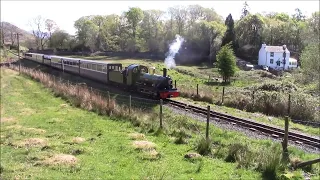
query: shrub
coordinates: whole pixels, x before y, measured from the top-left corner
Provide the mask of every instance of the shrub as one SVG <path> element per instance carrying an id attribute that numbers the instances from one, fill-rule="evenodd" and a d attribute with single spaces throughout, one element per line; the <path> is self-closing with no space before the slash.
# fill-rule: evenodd
<path id="1" fill-rule="evenodd" d="M 252 165 L 255 158 L 256 158 L 253 152 L 248 149 L 250 148 L 246 145 L 243 145 L 239 143 L 237 143 L 229 146 L 229 149 L 227 157 L 225 159 L 226 162 L 238 162 L 238 166 L 247 168 Z"/>
<path id="2" fill-rule="evenodd" d="M 260 149 L 258 153 L 259 160 L 257 168 L 257 170 L 261 171 L 263 176 L 268 179 L 273 180 L 273 179 L 277 179 L 278 171 L 285 167 L 281 164 L 281 162 L 282 152 L 280 146 L 276 145 L 274 145 L 267 149 L 263 148 Z"/>
<path id="3" fill-rule="evenodd" d="M 197 141 L 196 146 L 196 150 L 199 154 L 204 155 L 209 155 L 211 152 L 212 144 L 210 139 L 207 139 L 203 137 L 202 137 Z"/>

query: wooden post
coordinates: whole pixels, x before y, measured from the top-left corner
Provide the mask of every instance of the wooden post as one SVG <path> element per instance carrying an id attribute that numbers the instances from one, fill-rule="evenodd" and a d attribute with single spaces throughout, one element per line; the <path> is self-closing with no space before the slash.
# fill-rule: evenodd
<path id="1" fill-rule="evenodd" d="M 108 90 L 107 93 L 107 103 L 109 107 L 110 99 L 110 94 Z"/>
<path id="2" fill-rule="evenodd" d="M 287 115 L 285 118 L 285 132 L 284 137 L 282 142 L 283 152 L 283 160 L 287 161 L 289 157 L 287 146 L 288 144 L 288 134 L 289 122 L 289 118 Z"/>
<path id="3" fill-rule="evenodd" d="M 197 97 L 199 94 L 198 83 L 197 86 Z"/>
<path id="4" fill-rule="evenodd" d="M 162 109 L 163 101 L 164 100 L 160 99 L 160 128 L 162 129 L 163 126 L 162 121 Z"/>
<path id="5" fill-rule="evenodd" d="M 290 114 L 290 110 L 291 106 L 290 108 L 291 104 L 291 94 L 289 94 L 288 99 L 288 112 L 287 112 L 289 117 Z"/>
<path id="6" fill-rule="evenodd" d="M 224 102 L 224 97 L 225 91 L 225 87 L 223 85 L 222 96 L 222 105 Z"/>
<path id="7" fill-rule="evenodd" d="M 17 39 L 18 53 L 19 67 L 19 76 L 21 72 L 21 67 L 20 54 L 20 49 L 19 36 L 23 34 L 16 33 Z"/>
<path id="8" fill-rule="evenodd" d="M 210 113 L 210 106 L 207 106 L 207 118 L 206 131 L 206 138 L 208 141 L 209 135 L 209 127 Z"/>
<path id="9" fill-rule="evenodd" d="M 175 81 L 175 89 L 176 87 L 176 79 Z"/>
<path id="10" fill-rule="evenodd" d="M 255 96 L 255 91 L 253 90 L 252 94 L 252 98 L 253 104 L 253 106 L 255 102 L 253 101 L 255 101 L 255 97 L 254 94 Z"/>
<path id="11" fill-rule="evenodd" d="M 308 161 L 302 162 L 298 164 L 297 165 L 295 168 L 295 169 L 305 167 L 303 166 L 311 165 L 317 163 L 319 163 L 320 162 L 320 158 L 319 158 L 317 159 L 316 159 Z"/>
<path id="12" fill-rule="evenodd" d="M 90 87 L 90 101 L 92 101 L 92 87 Z"/>
<path id="13" fill-rule="evenodd" d="M 132 98 L 130 94 L 129 99 L 129 114 L 131 114 L 131 102 Z"/>

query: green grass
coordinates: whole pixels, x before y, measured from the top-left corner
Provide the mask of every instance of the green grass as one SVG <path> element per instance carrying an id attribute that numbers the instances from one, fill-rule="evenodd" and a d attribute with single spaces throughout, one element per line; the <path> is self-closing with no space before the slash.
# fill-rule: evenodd
<path id="1" fill-rule="evenodd" d="M 196 84 L 199 84 L 199 92 L 203 91 L 213 94 L 213 98 L 216 100 L 220 100 L 222 95 L 222 87 L 218 84 L 214 86 L 208 85 L 206 83 L 210 74 L 211 77 L 219 77 L 219 75 L 216 68 L 208 68 L 205 66 L 178 66 L 174 69 L 168 70 L 168 74 L 175 80 L 177 81 L 177 88 L 185 90 L 189 88 L 188 93 L 196 93 Z M 262 71 L 239 71 L 236 75 L 237 80 L 226 87 L 225 94 L 225 100 L 233 98 L 227 93 L 233 93 L 243 91 L 251 92 L 243 88 L 253 87 L 259 85 L 263 82 L 277 83 L 280 81 L 285 81 L 292 82 L 292 78 L 287 74 L 281 78 L 269 75 Z M 178 99 L 183 101 L 190 102 L 205 106 L 209 105 L 213 106 L 213 109 L 217 111 L 226 113 L 241 117 L 246 118 L 272 125 L 283 127 L 284 125 L 283 117 L 273 117 L 265 115 L 261 113 L 253 113 L 239 110 L 224 106 L 218 106 L 213 103 L 208 103 L 201 100 L 196 101 L 192 98 L 180 97 Z M 133 63 L 145 65 L 149 67 L 152 66 L 156 67 L 156 74 L 162 74 L 162 68 L 165 67 L 163 62 L 144 59 L 122 59 L 103 56 L 92 56 L 88 57 L 76 56 L 70 56 L 70 57 L 104 61 L 107 62 L 119 62 L 126 66 Z M 290 123 L 290 128 L 307 134 L 310 134 L 319 136 L 320 132 L 318 128 L 307 126 L 296 123 Z M 305 88 L 310 88 L 309 86 Z"/>
<path id="2" fill-rule="evenodd" d="M 6 47 L 4 50 L 4 48 L 0 48 L 0 62 L 2 62 L 12 59 L 17 59 L 17 56 L 11 53 L 10 51 L 12 51 L 12 52 L 17 54 L 17 52 L 18 51 L 14 50 L 7 51 Z"/>
<path id="3" fill-rule="evenodd" d="M 85 177 L 90 179 L 95 178 L 142 179 L 159 179 L 163 177 L 167 179 L 184 179 L 188 178 L 207 179 L 232 179 L 236 178 L 247 179 L 262 179 L 259 170 L 271 173 L 263 168 L 276 167 L 273 161 L 268 161 L 271 151 L 266 150 L 274 143 L 268 140 L 251 140 L 240 133 L 222 130 L 215 127 L 210 127 L 210 134 L 214 144 L 210 148 L 213 154 L 196 160 L 184 160 L 184 154 L 194 151 L 195 147 L 209 147 L 205 145 L 196 145 L 199 139 L 199 131 L 204 133 L 204 124 L 196 122 L 182 115 L 174 116 L 171 111 L 165 108 L 164 119 L 166 135 L 147 133 L 145 139 L 156 144 L 156 150 L 160 155 L 145 154 L 146 152 L 136 150 L 131 146 L 132 141 L 129 137 L 129 133 L 145 131 L 139 127 L 134 128 L 129 122 L 101 116 L 72 107 L 59 98 L 53 98 L 51 91 L 46 90 L 37 83 L 21 76 L 17 76 L 17 73 L 10 70 L 4 70 L 1 77 L 2 83 L 1 88 L 3 96 L 1 103 L 1 174 L 4 178 L 21 177 L 58 179 L 70 177 L 77 179 Z M 227 151 L 236 141 L 247 145 L 256 155 L 238 159 L 238 163 L 225 163 L 224 159 L 229 155 Z M 74 154 L 79 161 L 77 165 L 69 166 L 46 166 L 42 162 L 53 154 Z M 41 147 L 26 147 L 16 148 L 17 145 L 21 145 L 21 140 L 34 137 L 48 140 L 48 144 Z M 290 156 L 306 160 L 317 158 L 317 154 L 306 153 L 289 146 Z M 175 145 L 174 134 L 184 137 L 187 143 Z M 87 140 L 80 144 L 71 142 L 74 137 L 81 137 Z M 315 174 L 319 174 L 319 167 L 315 166 L 311 171 Z M 295 171 L 296 177 L 301 177 L 301 171 Z M 262 155 L 267 158 L 261 162 L 259 157 Z M 254 167 L 257 162 L 262 163 L 262 166 Z M 243 164 L 248 167 L 240 169 Z M 148 120 L 144 123 L 153 123 Z M 251 162 L 254 157 L 254 163 Z"/>
<path id="4" fill-rule="evenodd" d="M 156 151 L 161 154 L 155 160 L 147 160 L 148 156 L 143 152 L 135 150 L 131 145 L 133 141 L 128 135 L 136 131 L 129 122 L 112 120 L 107 117 L 99 116 L 92 112 L 87 112 L 71 106 L 61 99 L 53 97 L 52 93 L 33 81 L 18 75 L 10 70 L 3 70 L 1 76 L 1 91 L 2 95 L 1 104 L 1 177 L 5 179 L 23 179 L 27 178 L 36 179 L 84 179 L 158 179 L 162 178 L 169 179 L 227 179 L 231 178 L 260 179 L 260 173 L 251 170 L 237 169 L 235 164 L 226 163 L 222 160 L 209 158 L 202 158 L 202 163 L 184 160 L 183 155 L 191 150 L 191 145 L 176 145 L 166 136 L 155 136 L 147 135 L 145 139 L 156 144 Z M 60 154 L 73 154 L 78 160 L 77 165 L 64 165 L 56 166 L 42 164 L 45 160 L 53 155 Z M 47 140 L 47 145 L 36 147 L 16 147 L 20 141 L 30 138 L 38 138 Z M 82 143 L 72 143 L 73 137 L 81 137 L 87 140 Z M 197 173 L 200 165 L 202 170 Z"/>

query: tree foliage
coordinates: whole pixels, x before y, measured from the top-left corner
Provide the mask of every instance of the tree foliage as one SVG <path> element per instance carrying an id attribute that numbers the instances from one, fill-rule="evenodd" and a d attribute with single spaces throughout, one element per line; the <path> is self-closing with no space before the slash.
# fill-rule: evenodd
<path id="1" fill-rule="evenodd" d="M 230 82 L 230 77 L 232 77 L 236 72 L 236 58 L 233 51 L 231 46 L 230 43 L 221 48 L 217 55 L 217 66 L 219 74 L 223 77 L 224 82 Z"/>
<path id="2" fill-rule="evenodd" d="M 232 47 L 234 51 L 236 49 L 235 34 L 234 25 L 234 21 L 231 14 L 229 14 L 226 19 L 225 22 L 225 26 L 226 24 L 227 29 L 222 40 L 222 42 L 221 46 L 223 46 L 231 42 L 232 43 Z"/>
<path id="3" fill-rule="evenodd" d="M 303 51 L 301 55 L 301 63 L 303 70 L 304 73 L 306 77 L 310 82 L 315 81 L 319 82 L 320 76 L 319 74 L 320 70 L 320 54 L 319 49 L 320 51 L 320 47 L 319 43 L 317 44 L 311 44 L 306 47 Z"/>
<path id="4" fill-rule="evenodd" d="M 39 49 L 47 46 L 51 48 L 64 47 L 74 48 L 81 51 L 88 50 L 92 52 L 98 51 L 150 52 L 152 54 L 165 54 L 168 50 L 170 44 L 178 34 L 184 38 L 185 42 L 179 52 L 177 63 L 199 63 L 206 62 L 211 65 L 216 59 L 217 53 L 221 47 L 231 42 L 233 50 L 237 56 L 249 61 L 255 63 L 258 57 L 258 52 L 263 42 L 269 45 L 286 45 L 290 51 L 292 56 L 299 57 L 301 53 L 307 45 L 319 43 L 319 12 L 313 13 L 311 17 L 306 17 L 299 8 L 294 14 L 278 13 L 272 12 L 260 14 L 249 10 L 249 6 L 250 2 L 245 2 L 244 6 L 238 9 L 242 9 L 241 18 L 238 20 L 233 19 L 231 14 L 224 18 L 219 15 L 213 8 L 206 8 L 198 5 L 180 6 L 169 7 L 167 11 L 161 11 L 156 9 L 148 10 L 143 10 L 137 7 L 133 7 L 119 15 L 114 14 L 85 16 L 79 18 L 74 25 L 77 31 L 74 39 L 52 28 L 56 24 L 50 20 L 42 18 L 39 22 L 33 24 L 34 33 Z"/>

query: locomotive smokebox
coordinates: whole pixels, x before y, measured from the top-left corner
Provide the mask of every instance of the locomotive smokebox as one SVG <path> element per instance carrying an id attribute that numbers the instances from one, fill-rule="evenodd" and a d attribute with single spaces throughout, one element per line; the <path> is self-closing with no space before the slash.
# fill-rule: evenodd
<path id="1" fill-rule="evenodd" d="M 167 75 L 167 69 L 165 68 L 163 68 L 163 77 L 166 77 Z"/>

